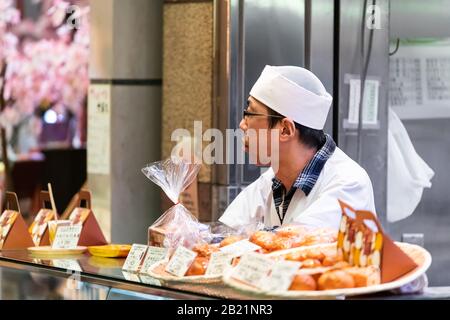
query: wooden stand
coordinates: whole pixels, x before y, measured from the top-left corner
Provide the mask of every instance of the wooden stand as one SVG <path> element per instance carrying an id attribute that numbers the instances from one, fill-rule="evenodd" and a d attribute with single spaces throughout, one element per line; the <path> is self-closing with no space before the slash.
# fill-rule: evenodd
<path id="1" fill-rule="evenodd" d="M 39 197 L 41 208 L 32 224 L 29 229 L 29 232 L 36 246 L 46 246 L 50 245 L 49 234 L 48 221 L 55 220 L 57 219 L 57 213 L 51 209 L 47 209 L 46 205 L 51 203 L 50 193 L 47 191 L 41 191 Z M 40 223 L 42 219 L 45 225 L 45 229 L 42 234 L 35 239 L 33 239 L 33 229 L 36 225 Z"/>
<path id="2" fill-rule="evenodd" d="M 86 190 L 81 190 L 78 194 L 78 203 L 77 207 L 73 210 L 69 218 L 72 224 L 81 224 L 83 226 L 78 244 L 80 246 L 92 246 L 103 245 L 107 244 L 107 242 L 91 208 L 91 195 L 90 191 Z M 85 207 L 82 207 L 82 203 L 84 201 L 86 202 Z"/>
<path id="3" fill-rule="evenodd" d="M 20 210 L 17 195 L 11 192 L 6 192 L 6 210 L 2 214 L 0 218 L 1 226 L 0 228 L 2 233 L 8 227 L 10 229 L 3 234 L 0 234 L 1 239 L 0 242 L 0 250 L 10 250 L 25 249 L 34 246 L 34 244 L 28 231 L 27 226 L 20 212 Z"/>

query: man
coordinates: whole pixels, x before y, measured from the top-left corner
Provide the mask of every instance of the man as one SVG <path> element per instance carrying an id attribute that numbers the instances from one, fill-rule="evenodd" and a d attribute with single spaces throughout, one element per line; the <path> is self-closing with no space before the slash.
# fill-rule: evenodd
<path id="1" fill-rule="evenodd" d="M 278 67 L 266 66 L 261 75 L 251 90 L 247 108 L 244 112 L 244 117 L 239 126 L 246 133 L 250 130 L 260 131 L 264 129 L 278 129 L 279 165 L 277 171 L 274 165 L 238 195 L 219 220 L 232 228 L 244 227 L 262 221 L 267 228 L 295 223 L 318 227 L 329 227 L 338 229 L 341 215 L 338 199 L 343 200 L 355 208 L 375 212 L 372 184 L 365 170 L 338 148 L 330 135 L 324 133 L 323 130 L 332 99 L 318 78 L 311 72 L 303 68 L 292 66 L 284 66 Z M 263 144 L 257 134 L 257 145 L 260 149 Z M 246 151 L 250 150 L 249 145 L 250 141 L 246 138 L 245 143 Z"/>

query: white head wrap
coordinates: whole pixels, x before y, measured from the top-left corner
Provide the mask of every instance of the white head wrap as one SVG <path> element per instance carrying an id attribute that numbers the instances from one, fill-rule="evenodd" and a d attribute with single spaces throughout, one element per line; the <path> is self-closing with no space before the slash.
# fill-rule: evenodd
<path id="1" fill-rule="evenodd" d="M 303 68 L 294 66 L 266 66 L 258 79 L 250 91 L 250 95 L 270 108 L 284 116 L 304 126 L 320 130 L 324 128 L 327 117 L 332 101 L 332 97 L 327 92 L 320 80 L 311 72 Z"/>

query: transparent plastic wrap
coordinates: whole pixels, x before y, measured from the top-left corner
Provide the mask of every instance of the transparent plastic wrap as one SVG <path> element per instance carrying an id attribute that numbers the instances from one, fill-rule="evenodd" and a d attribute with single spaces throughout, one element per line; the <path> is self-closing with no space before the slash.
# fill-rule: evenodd
<path id="1" fill-rule="evenodd" d="M 169 198 L 175 205 L 170 208 L 149 227 L 149 236 L 148 241 L 149 245 L 166 247 L 173 249 L 180 245 L 190 248 L 197 244 L 206 242 L 202 239 L 208 234 L 205 231 L 205 225 L 199 223 L 197 218 L 190 213 L 179 201 L 180 195 L 195 179 L 200 169 L 201 165 L 193 163 L 182 158 L 173 156 L 168 159 L 150 164 L 143 168 L 142 171 L 149 179 L 161 187 Z"/>
<path id="2" fill-rule="evenodd" d="M 295 225 L 291 225 L 280 227 L 276 229 L 268 230 L 266 229 L 257 231 L 251 234 L 249 238 L 250 241 L 262 247 L 265 253 L 276 251 L 289 249 L 304 246 L 309 246 L 318 244 L 335 242 L 337 237 L 337 230 L 326 228 L 311 227 L 303 225 Z"/>

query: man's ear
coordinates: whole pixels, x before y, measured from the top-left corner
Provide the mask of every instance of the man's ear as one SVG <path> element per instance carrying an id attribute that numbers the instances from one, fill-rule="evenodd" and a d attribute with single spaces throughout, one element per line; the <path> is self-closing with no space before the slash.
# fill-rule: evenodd
<path id="1" fill-rule="evenodd" d="M 285 118 L 284 117 L 281 121 L 280 132 L 280 139 L 283 141 L 287 141 L 292 139 L 295 138 L 295 134 L 296 130 L 294 122 L 291 119 Z"/>

